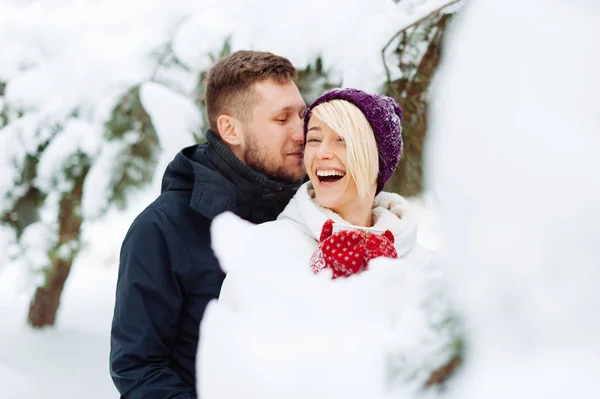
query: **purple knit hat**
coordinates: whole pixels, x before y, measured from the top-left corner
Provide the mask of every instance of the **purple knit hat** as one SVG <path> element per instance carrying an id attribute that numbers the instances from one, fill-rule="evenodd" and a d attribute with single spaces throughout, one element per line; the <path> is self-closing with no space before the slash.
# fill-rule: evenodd
<path id="1" fill-rule="evenodd" d="M 360 109 L 373 129 L 379 153 L 379 174 L 377 180 L 377 189 L 376 194 L 380 193 L 395 171 L 401 156 L 403 147 L 402 134 L 402 109 L 391 97 L 369 94 L 357 89 L 334 89 L 327 92 L 317 99 L 309 106 L 304 115 L 304 138 L 306 142 L 308 123 L 313 109 L 320 104 L 333 100 L 345 100 L 355 105 Z"/>

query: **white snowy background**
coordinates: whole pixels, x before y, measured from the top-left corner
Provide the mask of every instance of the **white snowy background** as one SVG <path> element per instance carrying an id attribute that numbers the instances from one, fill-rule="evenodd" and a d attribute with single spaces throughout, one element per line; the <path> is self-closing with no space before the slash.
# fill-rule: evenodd
<path id="1" fill-rule="evenodd" d="M 600 201 L 600 112 L 600 53 L 600 4 L 594 0 L 478 0 L 450 33 L 447 59 L 434 94 L 433 125 L 429 147 L 428 185 L 442 204 L 442 232 L 439 236 L 438 214 L 428 201 L 414 200 L 423 217 L 420 241 L 434 248 L 447 248 L 448 272 L 467 311 L 472 345 L 467 366 L 449 395 L 458 398 L 530 398 L 599 397 L 600 351 L 598 342 L 600 295 L 594 284 L 599 281 Z M 68 120 L 68 114 L 76 105 L 84 116 L 67 129 L 63 139 L 45 156 L 40 184 L 49 179 L 61 154 L 75 146 L 102 159 L 89 174 L 83 203 L 85 215 L 93 216 L 103 205 L 111 149 L 100 141 L 102 125 L 119 94 L 132 85 L 149 80 L 157 71 L 152 53 L 172 39 L 175 54 L 194 71 L 209 65 L 208 53 L 217 53 L 228 35 L 233 48 L 265 49 L 287 56 L 298 66 L 307 65 L 320 53 L 325 63 L 346 85 L 374 91 L 385 79 L 379 51 L 396 31 L 449 1 L 334 0 L 302 2 L 221 0 L 185 1 L 4 0 L 0 5 L 0 79 L 8 82 L 6 101 L 29 111 L 21 130 L 49 118 Z M 0 226 L 0 398 L 99 398 L 118 397 L 108 374 L 108 344 L 120 243 L 133 217 L 159 192 L 159 172 L 149 188 L 137 194 L 127 212 L 112 211 L 104 219 L 86 222 L 83 227 L 84 249 L 76 260 L 64 291 L 56 329 L 32 331 L 24 323 L 35 281 L 24 264 L 7 261 L 12 232 Z M 164 145 L 158 166 L 160 172 L 181 146 L 193 143 L 192 132 L 200 117 L 187 97 L 196 82 L 189 75 L 171 73 L 166 77 L 178 90 L 169 90 L 157 83 L 144 83 L 141 94 Z M 14 172 L 7 162 L 8 149 L 27 151 L 28 138 L 0 130 L 0 193 L 7 189 Z M 31 231 L 26 238 L 35 252 L 43 231 Z"/>

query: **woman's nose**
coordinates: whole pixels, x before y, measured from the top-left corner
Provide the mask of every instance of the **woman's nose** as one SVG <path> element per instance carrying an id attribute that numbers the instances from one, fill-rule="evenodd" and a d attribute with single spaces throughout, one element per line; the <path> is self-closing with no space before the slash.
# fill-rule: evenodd
<path id="1" fill-rule="evenodd" d="M 318 154 L 319 158 L 324 159 L 331 159 L 333 156 L 333 152 L 332 152 L 329 144 L 325 141 L 323 141 L 319 147 Z"/>

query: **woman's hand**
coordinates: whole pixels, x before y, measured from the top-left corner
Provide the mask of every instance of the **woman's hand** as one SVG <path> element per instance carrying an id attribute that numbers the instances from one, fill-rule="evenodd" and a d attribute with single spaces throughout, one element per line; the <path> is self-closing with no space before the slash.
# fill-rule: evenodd
<path id="1" fill-rule="evenodd" d="M 344 230 L 333 234 L 333 220 L 328 220 L 324 225 L 321 233 L 320 242 L 311 259 L 311 267 L 316 274 L 326 268 L 332 269 L 332 278 L 345 277 L 362 272 L 367 269 L 369 260 L 382 256 L 392 258 L 398 257 L 394 244 L 394 235 L 388 230 L 382 235 L 359 230 L 351 231 Z"/>

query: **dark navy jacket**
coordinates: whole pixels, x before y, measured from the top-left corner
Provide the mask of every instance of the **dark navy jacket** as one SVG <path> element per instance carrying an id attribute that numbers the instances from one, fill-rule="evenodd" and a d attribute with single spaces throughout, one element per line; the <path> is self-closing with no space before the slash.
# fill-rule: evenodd
<path id="1" fill-rule="evenodd" d="M 213 218 L 224 211 L 231 211 L 250 222 L 257 223 L 274 220 L 294 194 L 299 185 L 273 181 L 243 165 L 225 145 L 209 130 L 207 134 L 208 143 L 184 148 L 169 165 L 164 175 L 161 195 L 138 216 L 127 233 L 121 249 L 114 315 L 111 332 L 110 373 L 115 385 L 123 398 L 139 399 L 196 398 L 195 360 L 199 336 L 199 325 L 208 302 L 218 297 L 224 277 L 211 248 L 210 225 Z"/>

